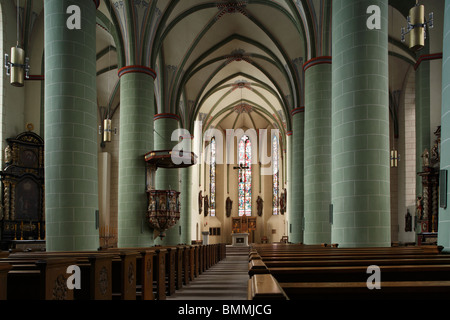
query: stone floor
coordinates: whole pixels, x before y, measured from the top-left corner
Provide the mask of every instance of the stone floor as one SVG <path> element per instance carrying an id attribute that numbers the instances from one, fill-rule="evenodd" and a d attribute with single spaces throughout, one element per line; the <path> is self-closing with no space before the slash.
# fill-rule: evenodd
<path id="1" fill-rule="evenodd" d="M 248 273 L 248 259 L 249 247 L 237 247 L 227 246 L 227 254 L 226 258 L 203 273 L 181 289 L 171 296 L 167 296 L 167 301 L 174 300 L 247 300 L 247 282 L 249 278 Z"/>

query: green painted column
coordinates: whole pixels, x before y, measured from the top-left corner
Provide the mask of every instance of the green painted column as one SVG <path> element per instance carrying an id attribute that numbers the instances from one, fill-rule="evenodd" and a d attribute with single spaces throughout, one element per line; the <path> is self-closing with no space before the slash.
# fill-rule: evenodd
<path id="1" fill-rule="evenodd" d="M 97 124 L 96 59 L 96 3 L 92 1 L 44 0 L 45 56 L 45 194 L 46 204 L 46 251 L 78 251 L 99 249 L 99 235 L 95 222 L 95 214 L 98 209 Z M 69 30 L 66 25 L 69 16 L 66 12 L 69 5 L 77 5 L 81 11 L 81 29 Z"/>
<path id="2" fill-rule="evenodd" d="M 148 152 L 154 150 L 153 119 L 155 113 L 154 100 L 154 80 L 156 76 L 153 70 L 144 66 L 128 66 L 119 70 L 120 84 L 120 133 L 118 205 L 118 247 L 148 246 L 153 244 L 153 232 L 145 220 L 148 204 L 146 192 L 146 164 L 143 156 Z"/>
<path id="3" fill-rule="evenodd" d="M 443 53 L 443 68 L 442 73 L 443 77 L 442 84 L 442 107 L 441 130 L 441 145 L 440 166 L 441 170 L 450 170 L 450 0 L 445 0 L 445 7 L 444 30 L 443 34 L 444 38 Z M 438 238 L 438 245 L 443 245 L 445 253 L 450 251 L 450 209 L 448 204 L 446 208 L 440 208 L 439 213 Z M 450 198 L 448 175 L 446 181 L 442 180 L 440 181 L 441 189 L 445 184 L 447 187 L 447 194 L 446 192 L 447 202 Z"/>
<path id="4" fill-rule="evenodd" d="M 181 181 L 182 179 L 180 201 L 181 205 L 180 220 L 179 224 L 181 227 L 181 232 L 180 243 L 190 244 L 192 239 L 191 223 L 192 224 L 191 216 L 192 210 L 191 211 L 192 201 L 192 167 L 188 167 L 181 170 Z"/>
<path id="5" fill-rule="evenodd" d="M 179 128 L 179 117 L 175 114 L 163 113 L 154 115 L 154 150 L 172 150 L 178 143 L 178 141 L 171 141 L 172 133 Z M 180 182 L 179 169 L 168 169 L 160 168 L 156 170 L 155 183 L 155 189 L 160 190 L 171 190 L 180 191 Z M 170 229 L 166 231 L 166 237 L 163 239 L 162 244 L 167 245 L 175 245 L 180 243 L 180 221 Z M 159 239 L 158 242 L 162 242 Z"/>
<path id="6" fill-rule="evenodd" d="M 290 236 L 290 211 L 291 213 L 293 207 L 292 204 L 292 200 L 293 188 L 292 184 L 293 172 L 292 173 L 293 166 L 293 162 L 292 158 L 293 149 L 292 145 L 293 141 L 293 132 L 289 130 L 286 134 L 286 138 L 287 152 L 286 154 L 287 158 L 287 166 L 286 170 L 287 178 L 287 203 L 286 220 L 288 224 L 288 236 Z M 290 237 L 288 241 L 291 241 Z"/>
<path id="7" fill-rule="evenodd" d="M 333 54 L 332 75 L 332 196 L 333 210 L 332 243 L 337 243 L 341 247 L 383 247 L 391 245 L 390 210 L 389 120 L 388 73 L 388 0 L 333 0 L 332 49 Z M 372 4 L 380 9 L 380 29 L 368 29 L 367 22 L 372 15 L 365 13 Z"/>
<path id="8" fill-rule="evenodd" d="M 292 200 L 292 207 L 289 213 L 289 241 L 293 243 L 303 243 L 304 221 L 304 128 L 305 116 L 304 107 L 300 107 L 292 110 L 292 126 L 293 130 L 292 139 L 292 188 L 291 195 L 287 194 Z"/>
<path id="9" fill-rule="evenodd" d="M 416 73 L 416 152 L 416 166 L 417 172 L 422 171 L 423 160 L 422 155 L 426 148 L 430 152 L 431 144 L 431 126 L 430 122 L 431 118 L 430 110 L 431 92 L 430 60 L 419 58 L 419 62 L 415 65 Z M 419 176 L 416 180 L 416 195 L 422 195 L 423 190 L 422 185 L 422 180 Z M 426 45 L 421 52 L 426 56 L 429 51 L 429 45 Z"/>
<path id="10" fill-rule="evenodd" d="M 305 221 L 304 244 L 313 244 L 330 243 L 331 239 L 331 235 L 330 212 L 329 208 L 331 203 L 331 57 L 318 57 L 309 61 L 304 65 L 305 77 L 305 127 L 304 166 L 304 203 Z"/>

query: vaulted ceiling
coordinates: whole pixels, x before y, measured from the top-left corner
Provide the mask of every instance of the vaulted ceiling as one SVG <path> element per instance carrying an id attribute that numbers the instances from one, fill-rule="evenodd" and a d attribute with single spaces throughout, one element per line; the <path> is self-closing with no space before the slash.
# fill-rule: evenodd
<path id="1" fill-rule="evenodd" d="M 303 64 L 309 59 L 320 56 L 331 56 L 331 0 L 181 0 L 106 0 L 101 2 L 98 15 L 98 49 L 99 103 L 113 112 L 119 106 L 117 69 L 125 65 L 140 64 L 153 68 L 157 74 L 155 86 L 156 113 L 176 113 L 181 117 L 182 127 L 193 131 L 194 120 L 202 120 L 205 129 L 219 125 L 223 128 L 250 127 L 262 128 L 270 126 L 284 133 L 291 130 L 290 111 L 303 105 Z M 402 22 L 416 0 L 391 0 L 391 14 L 401 18 L 394 20 Z M 414 57 L 399 40 L 401 34 L 398 30 L 390 35 L 391 53 L 413 61 Z"/>

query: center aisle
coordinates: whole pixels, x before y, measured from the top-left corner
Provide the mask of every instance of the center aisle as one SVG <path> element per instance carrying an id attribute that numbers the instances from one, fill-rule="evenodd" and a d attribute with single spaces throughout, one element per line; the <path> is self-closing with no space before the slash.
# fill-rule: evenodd
<path id="1" fill-rule="evenodd" d="M 222 260 L 201 274 L 187 285 L 171 296 L 167 296 L 167 301 L 174 300 L 247 300 L 247 283 L 249 278 L 248 271 L 248 267 L 249 247 L 237 247 L 227 246 L 227 253 L 226 258 Z"/>

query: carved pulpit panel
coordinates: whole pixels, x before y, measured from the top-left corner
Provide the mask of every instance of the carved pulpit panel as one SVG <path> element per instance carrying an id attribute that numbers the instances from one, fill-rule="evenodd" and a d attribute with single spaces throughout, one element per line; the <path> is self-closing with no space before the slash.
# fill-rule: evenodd
<path id="1" fill-rule="evenodd" d="M 44 143 L 42 138 L 33 132 L 25 132 L 12 139 L 7 139 L 7 146 L 5 150 L 5 159 L 4 170 L 0 172 L 2 192 L 1 236 L 2 250 L 9 246 L 12 241 L 19 240 L 43 240 L 45 235 L 44 192 Z"/>

